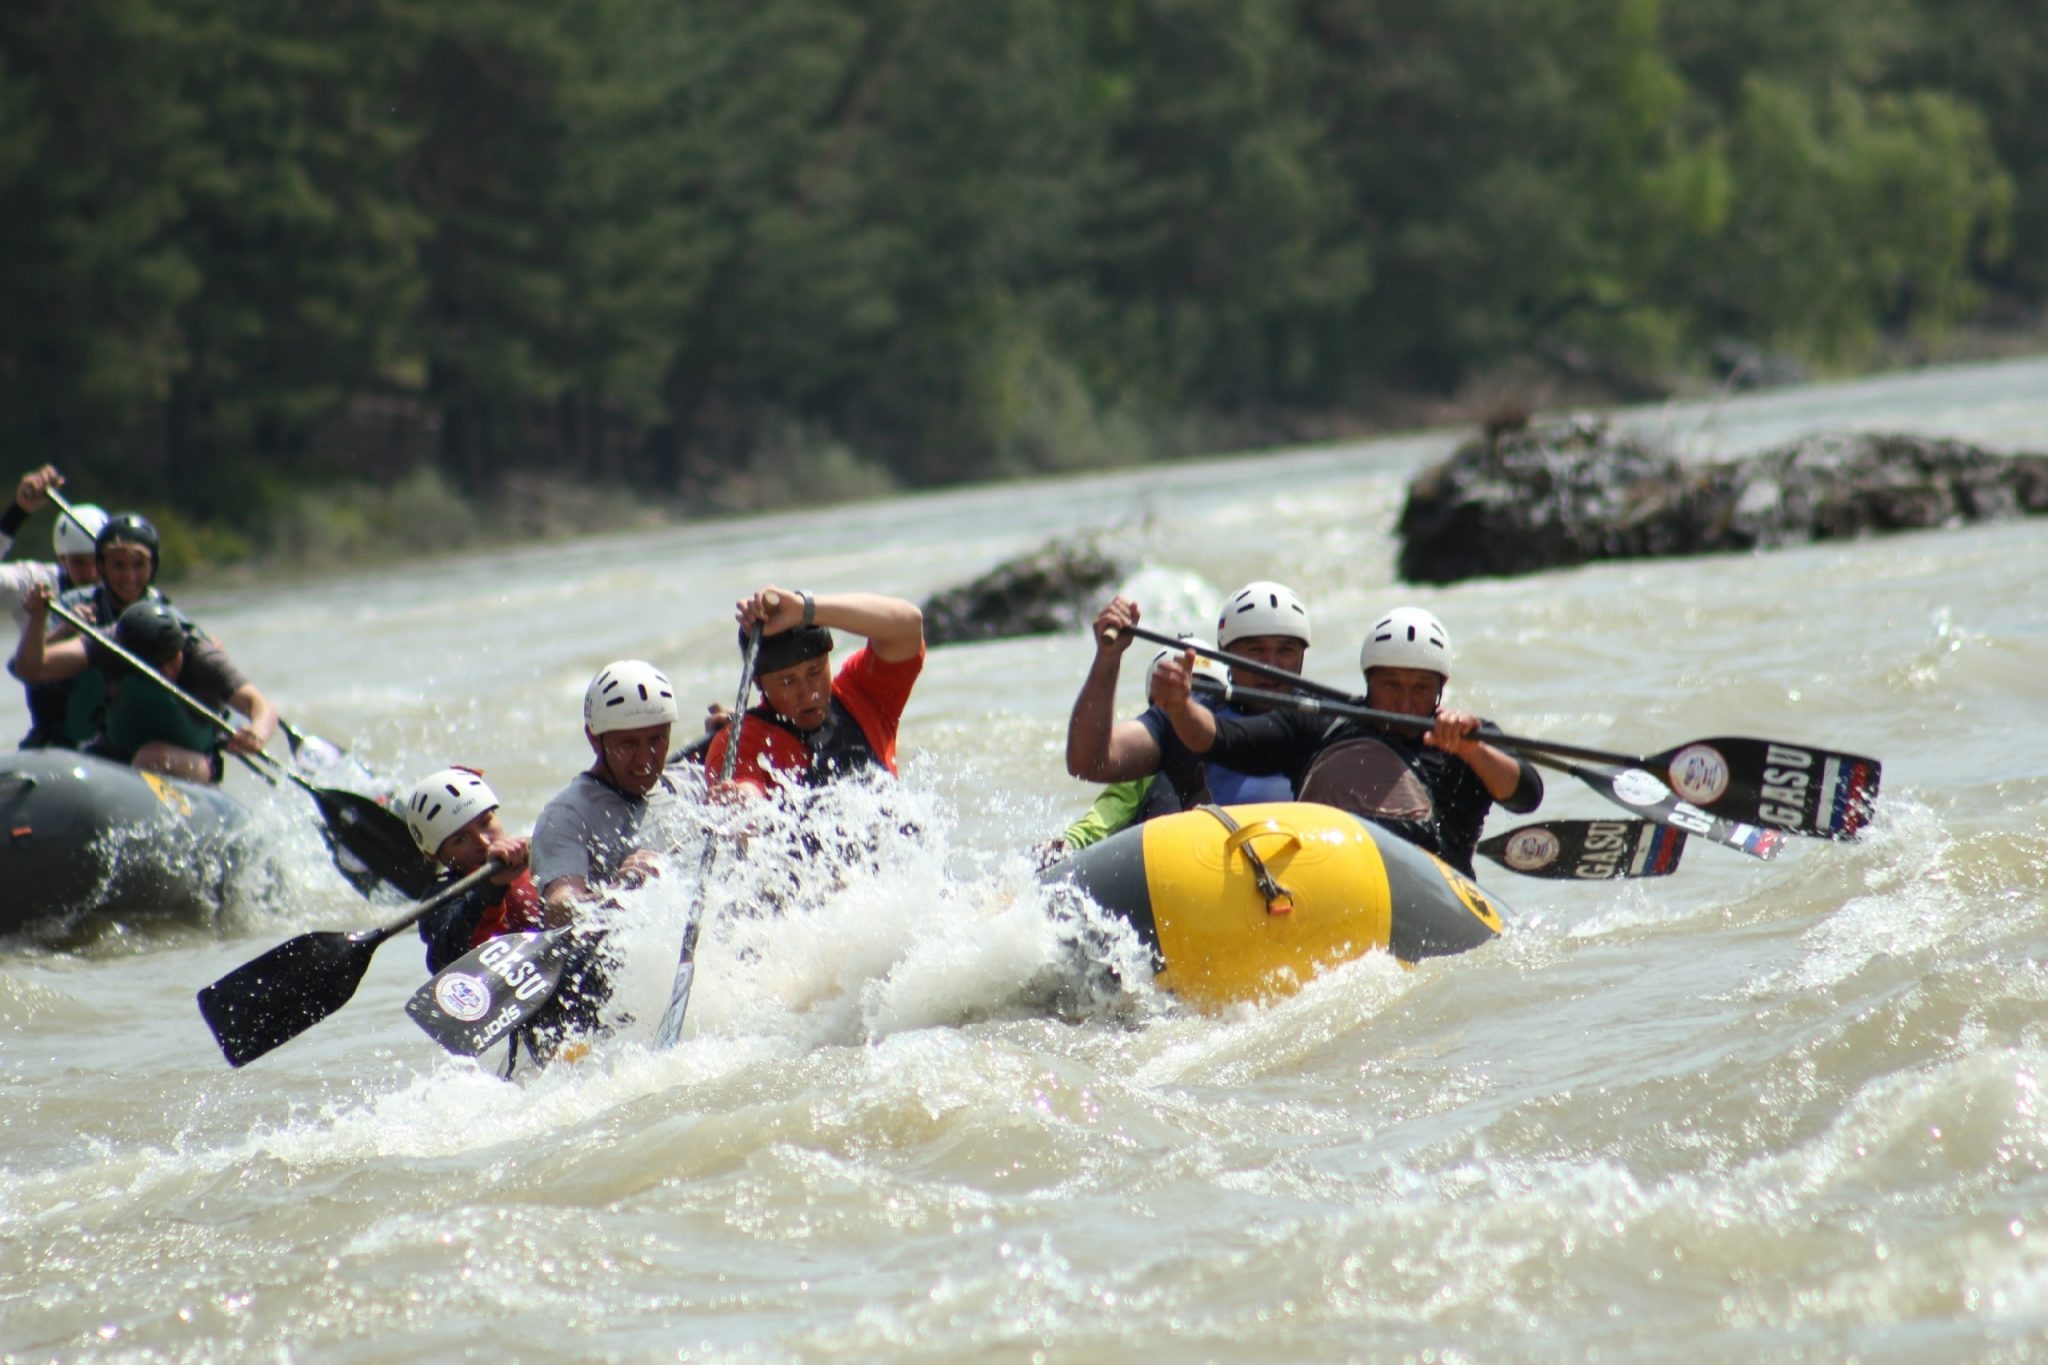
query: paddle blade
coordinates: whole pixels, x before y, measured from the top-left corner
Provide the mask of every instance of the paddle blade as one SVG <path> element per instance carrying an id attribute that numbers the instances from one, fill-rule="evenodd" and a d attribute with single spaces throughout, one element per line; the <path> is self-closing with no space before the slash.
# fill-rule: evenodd
<path id="1" fill-rule="evenodd" d="M 342 852 L 414 901 L 431 893 L 439 879 L 439 870 L 420 853 L 400 816 L 371 797 L 337 788 L 307 787 L 319 807 L 343 873 L 356 883 L 359 873 L 352 875 L 352 865 L 338 856 Z"/>
<path id="2" fill-rule="evenodd" d="M 381 939 L 374 935 L 360 937 L 333 931 L 317 931 L 298 936 L 239 967 L 198 992 L 198 1007 L 231 1066 L 239 1067 L 277 1047 L 340 1009 L 354 994 Z"/>
<path id="3" fill-rule="evenodd" d="M 1534 877 L 1564 880 L 1593 881 L 1666 876 L 1677 869 L 1687 838 L 1684 832 L 1644 819 L 1599 821 L 1562 820 L 1525 825 L 1481 842 L 1476 851 L 1515 872 Z"/>
<path id="4" fill-rule="evenodd" d="M 544 1009 L 559 988 L 565 968 L 582 950 L 570 928 L 513 934 L 493 938 L 436 974 L 410 998 L 405 1009 L 418 1025 L 447 1050 L 458 1055 L 477 1056 Z"/>
<path id="5" fill-rule="evenodd" d="M 1868 821 L 1875 808 L 1882 768 L 1874 759 L 1762 739 L 1719 737 L 1694 741 L 1652 759 L 1681 798 L 1714 815 L 1780 829 L 1793 834 L 1829 839 L 1851 839 Z"/>
<path id="6" fill-rule="evenodd" d="M 1610 800 L 1659 825 L 1682 831 L 1766 861 L 1775 857 L 1784 842 L 1784 832 L 1714 815 L 1684 800 L 1654 774 L 1639 768 L 1590 767 L 1573 764 L 1558 764 Z"/>

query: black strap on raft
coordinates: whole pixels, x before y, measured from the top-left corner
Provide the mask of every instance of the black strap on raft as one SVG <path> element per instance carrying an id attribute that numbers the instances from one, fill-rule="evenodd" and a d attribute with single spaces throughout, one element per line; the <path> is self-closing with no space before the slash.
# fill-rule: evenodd
<path id="1" fill-rule="evenodd" d="M 1212 803 L 1205 803 L 1197 807 L 1218 820 L 1234 838 L 1230 842 L 1246 857 L 1265 900 L 1268 912 L 1275 915 L 1291 913 L 1293 907 L 1292 893 L 1275 879 L 1248 840 L 1263 829 L 1258 825 L 1247 831 L 1223 808 Z M 1271 832 L 1284 833 L 1277 825 L 1267 822 Z M 1288 833 L 1290 839 L 1299 839 Z"/>

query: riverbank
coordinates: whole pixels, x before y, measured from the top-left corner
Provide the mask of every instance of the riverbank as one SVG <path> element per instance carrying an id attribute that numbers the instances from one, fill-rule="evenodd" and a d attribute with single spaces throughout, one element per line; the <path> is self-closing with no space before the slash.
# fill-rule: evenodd
<path id="1" fill-rule="evenodd" d="M 868 500 L 906 491 L 884 471 L 841 444 L 791 441 L 706 485 L 668 491 L 566 478 L 531 470 L 510 471 L 483 498 L 463 493 L 435 466 L 419 465 L 392 481 L 337 482 L 301 491 L 275 510 L 260 534 L 192 521 L 178 513 L 152 508 L 164 527 L 166 578 L 187 584 L 228 585 L 276 575 L 314 574 L 467 551 L 498 544 L 545 542 L 679 523 Z M 1301 446 L 1337 444 L 1421 431 L 1513 425 L 1543 414 L 1611 410 L 1649 402 L 1697 401 L 1791 385 L 1767 381 L 1804 372 L 1795 359 L 1732 351 L 1719 373 L 1647 379 L 1572 366 L 1568 359 L 1507 367 L 1475 378 L 1450 395 L 1431 395 L 1389 388 L 1364 395 L 1346 412 L 1269 412 L 1246 418 L 1192 424 L 1153 445 L 1127 438 L 1098 467 L 1134 467 Z M 1885 343 L 1868 369 L 1809 377 L 1801 382 L 1828 383 L 2048 353 L 2048 319 L 2027 319 L 2023 325 L 1966 327 L 1936 341 L 1896 338 Z"/>

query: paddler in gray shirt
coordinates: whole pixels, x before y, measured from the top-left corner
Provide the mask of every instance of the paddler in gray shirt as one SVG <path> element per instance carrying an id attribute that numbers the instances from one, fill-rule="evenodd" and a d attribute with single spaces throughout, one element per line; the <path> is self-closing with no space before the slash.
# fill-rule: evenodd
<path id="1" fill-rule="evenodd" d="M 640 660 L 620 660 L 599 671 L 585 691 L 584 729 L 595 762 L 548 802 L 540 814 L 532 836 L 531 866 L 551 924 L 567 924 L 577 905 L 598 900 L 610 889 L 632 889 L 660 871 L 657 850 L 669 843 L 661 817 L 678 801 L 679 789 L 664 767 L 677 710 L 671 682 L 657 667 Z"/>

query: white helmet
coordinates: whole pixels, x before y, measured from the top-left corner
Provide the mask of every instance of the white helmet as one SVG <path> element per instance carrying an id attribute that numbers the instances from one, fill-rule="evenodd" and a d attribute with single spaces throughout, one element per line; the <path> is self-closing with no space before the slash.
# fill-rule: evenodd
<path id="1" fill-rule="evenodd" d="M 1185 648 L 1170 648 L 1161 650 L 1154 656 L 1147 674 L 1147 688 L 1148 694 L 1153 680 L 1162 664 L 1171 658 L 1178 658 L 1185 652 Z M 1198 675 L 1220 676 L 1219 667 L 1214 661 L 1197 652 L 1193 671 Z M 1184 645 L 1204 649 L 1214 648 L 1207 641 L 1197 637 L 1183 636 Z"/>
<path id="2" fill-rule="evenodd" d="M 53 542 L 55 554 L 60 557 L 91 555 L 95 554 L 97 537 L 109 519 L 109 514 L 95 504 L 73 504 L 70 514 L 60 511 L 54 527 Z"/>
<path id="3" fill-rule="evenodd" d="M 620 660 L 603 667 L 587 687 L 584 703 L 585 728 L 594 735 L 672 723 L 678 718 L 672 685 L 666 675 L 652 664 L 637 660 Z"/>
<path id="4" fill-rule="evenodd" d="M 1453 653 L 1451 641 L 1442 623 L 1430 612 L 1416 607 L 1402 607 L 1394 610 L 1371 627 L 1361 649 L 1360 664 L 1363 673 L 1377 667 L 1413 668 L 1437 673 L 1447 681 L 1451 674 Z"/>
<path id="5" fill-rule="evenodd" d="M 415 842 L 424 854 L 433 857 L 444 841 L 481 815 L 497 807 L 500 801 L 476 771 L 460 767 L 452 767 L 436 772 L 421 780 L 412 790 L 405 803 L 405 823 Z"/>
<path id="6" fill-rule="evenodd" d="M 1258 581 L 1247 585 L 1226 603 L 1219 618 L 1217 637 L 1221 646 L 1227 650 L 1239 639 L 1264 636 L 1279 636 L 1297 639 L 1306 647 L 1311 643 L 1308 611 L 1300 598 L 1284 585 L 1269 581 Z"/>

